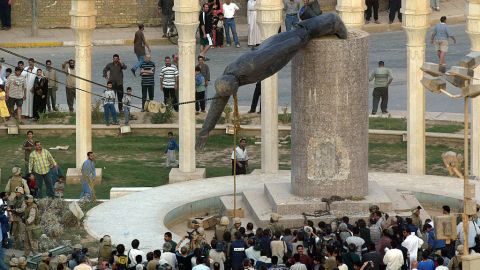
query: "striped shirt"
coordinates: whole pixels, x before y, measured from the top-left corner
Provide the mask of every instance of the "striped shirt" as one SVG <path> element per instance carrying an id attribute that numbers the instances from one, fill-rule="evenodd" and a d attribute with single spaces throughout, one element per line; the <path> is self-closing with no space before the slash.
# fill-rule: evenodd
<path id="1" fill-rule="evenodd" d="M 34 151 L 30 154 L 29 163 L 29 172 L 34 172 L 38 174 L 47 174 L 49 171 L 51 166 L 54 166 L 58 164 L 56 162 L 48 150 L 42 148 L 41 152 Z"/>
<path id="2" fill-rule="evenodd" d="M 155 67 L 155 63 L 151 61 L 149 62 L 143 62 L 140 67 L 140 69 L 149 70 L 153 71 L 153 74 L 141 74 L 141 85 L 150 86 L 154 86 L 154 79 Z"/>
<path id="3" fill-rule="evenodd" d="M 174 88 L 176 84 L 176 80 L 178 76 L 178 70 L 176 66 L 172 65 L 168 66 L 163 66 L 161 69 L 160 73 L 160 77 L 161 83 L 163 88 Z"/>

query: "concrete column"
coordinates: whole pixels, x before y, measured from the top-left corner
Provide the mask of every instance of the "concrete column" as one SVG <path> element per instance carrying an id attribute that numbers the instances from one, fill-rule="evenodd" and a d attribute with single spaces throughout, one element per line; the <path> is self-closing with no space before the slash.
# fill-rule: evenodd
<path id="1" fill-rule="evenodd" d="M 310 41 L 292 60 L 292 150 L 292 184 L 292 192 L 298 196 L 312 196 L 326 198 L 333 196 L 364 198 L 368 193 L 368 33 L 356 29 L 354 34 L 349 34 L 348 40 L 341 40 L 335 37 L 316 39 Z M 348 73 L 339 72 L 347 66 L 351 68 Z"/>
<path id="2" fill-rule="evenodd" d="M 71 27 L 75 33 L 75 53 L 76 75 L 89 80 L 91 79 L 92 51 L 92 35 L 96 25 L 95 17 L 96 15 L 95 0 L 72 0 L 72 8 L 69 14 L 72 16 L 71 23 Z M 91 84 L 82 79 L 76 79 L 76 87 L 87 92 L 76 90 L 76 166 L 79 170 L 86 159 L 86 153 L 92 150 L 91 108 L 91 94 L 87 93 L 91 91 Z"/>
<path id="3" fill-rule="evenodd" d="M 407 173 L 412 174 L 421 175 L 425 174 L 425 95 L 424 88 L 420 82 L 423 76 L 423 72 L 420 69 L 425 59 L 425 40 L 430 20 L 430 8 L 428 0 L 420 0 L 412 1 L 402 0 L 402 12 L 404 16 L 402 25 L 407 35 L 407 90 L 408 88 L 407 101 Z"/>
<path id="4" fill-rule="evenodd" d="M 360 28 L 364 25 L 365 21 L 364 20 L 364 12 L 366 8 L 365 1 L 363 0 L 337 0 L 337 4 L 336 9 L 339 15 L 347 27 Z"/>
<path id="5" fill-rule="evenodd" d="M 70 13 L 71 17 L 71 27 L 74 31 L 75 35 L 75 63 L 76 75 L 87 80 L 91 80 L 92 52 L 92 35 L 96 25 L 96 15 L 95 0 L 72 0 L 72 5 Z M 87 158 L 87 152 L 92 151 L 92 137 L 91 114 L 91 82 L 76 78 L 76 87 L 85 91 L 76 90 L 76 169 L 67 169 L 67 183 L 75 183 L 79 182 L 80 170 L 83 163 Z M 101 170 L 97 168 L 97 183 L 101 182 Z"/>
<path id="6" fill-rule="evenodd" d="M 196 45 L 195 34 L 199 24 L 198 17 L 200 9 L 198 0 L 175 0 L 174 7 L 176 21 L 175 22 L 179 35 L 178 45 L 179 53 L 179 102 L 183 102 L 195 100 L 195 60 Z M 169 183 L 196 179 L 205 177 L 205 169 L 197 169 L 195 158 L 195 136 L 196 132 L 195 115 L 195 104 L 191 103 L 179 106 L 179 168 L 173 168 L 169 175 Z"/>
<path id="7" fill-rule="evenodd" d="M 480 98 L 471 99 L 472 104 L 471 109 L 472 109 L 471 128 L 471 174 L 480 177 L 480 107 Z M 471 41 L 471 52 L 480 52 L 480 0 L 467 0 L 466 13 L 467 11 L 467 29 L 466 31 Z M 476 67 L 474 76 L 477 78 L 480 77 L 480 68 Z M 472 84 L 480 84 L 480 80 L 474 80 Z"/>
<path id="8" fill-rule="evenodd" d="M 275 74 L 270 77 L 262 81 L 261 108 L 261 126 L 262 130 L 261 135 L 261 168 L 264 173 L 276 173 L 278 170 L 278 75 Z M 257 3 L 257 20 L 261 31 L 262 41 L 278 33 L 278 30 L 283 20 L 283 2 L 280 0 L 259 0 Z"/>

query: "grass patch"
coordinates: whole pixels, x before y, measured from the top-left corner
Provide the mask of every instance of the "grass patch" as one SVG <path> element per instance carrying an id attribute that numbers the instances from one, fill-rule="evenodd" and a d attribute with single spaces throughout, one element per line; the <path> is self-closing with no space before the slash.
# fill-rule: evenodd
<path id="1" fill-rule="evenodd" d="M 109 192 L 112 187 L 137 187 L 144 186 L 148 187 L 166 184 L 170 170 L 165 165 L 165 157 L 164 152 L 168 138 L 157 136 L 130 136 L 121 136 L 93 137 L 93 146 L 97 159 L 97 167 L 103 169 L 103 183 L 95 188 L 98 198 L 104 199 L 109 197 Z M 205 151 L 197 154 L 198 166 L 207 168 L 207 177 L 213 177 L 231 175 L 230 155 L 233 145 L 233 135 L 212 135 L 209 139 Z M 372 170 L 392 172 L 406 172 L 407 144 L 402 142 L 392 144 L 378 143 L 371 141 L 369 145 L 369 166 Z M 0 148 L 3 152 L 0 157 L 1 179 L 0 185 L 5 186 L 14 165 L 24 166 L 24 154 L 22 147 L 24 136 L 7 136 L 0 139 Z M 75 135 L 65 137 L 37 137 L 45 148 L 53 147 L 57 145 L 70 145 L 70 149 L 66 151 L 51 151 L 51 152 L 65 174 L 67 168 L 75 167 Z M 463 152 L 462 150 L 442 145 L 427 145 L 427 173 L 438 175 L 447 175 L 447 171 L 443 167 L 441 154 L 447 151 Z M 260 168 L 260 145 L 254 145 L 255 138 L 247 137 L 250 160 L 249 172 Z M 280 169 L 290 169 L 290 143 L 280 146 Z M 81 185 L 68 185 L 65 190 L 65 198 L 78 198 L 81 191 Z M 286 138 L 289 143 L 290 138 Z M 241 133 L 238 138 L 242 137 Z"/>
<path id="2" fill-rule="evenodd" d="M 460 131 L 464 129 L 463 125 L 450 124 L 448 125 L 434 125 L 426 129 L 427 132 L 448 133 L 455 133 Z"/>
<path id="3" fill-rule="evenodd" d="M 370 118 L 369 119 L 369 129 L 391 130 L 406 130 L 407 126 L 407 124 L 406 119 L 402 118 L 394 118 L 388 117 L 384 118 L 378 117 L 372 117 Z"/>

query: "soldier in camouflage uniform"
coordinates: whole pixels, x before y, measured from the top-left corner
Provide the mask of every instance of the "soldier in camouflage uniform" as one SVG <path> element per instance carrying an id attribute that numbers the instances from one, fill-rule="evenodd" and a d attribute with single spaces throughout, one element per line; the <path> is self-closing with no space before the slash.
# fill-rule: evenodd
<path id="1" fill-rule="evenodd" d="M 218 241 L 223 241 L 223 234 L 227 231 L 228 231 L 229 220 L 227 216 L 223 216 L 220 220 L 220 223 L 216 225 L 215 230 L 215 239 Z"/>
<path id="2" fill-rule="evenodd" d="M 25 228 L 25 233 L 24 246 L 25 256 L 29 256 L 31 250 L 34 255 L 38 252 L 38 239 L 41 233 L 40 222 L 40 216 L 37 205 L 34 202 L 33 196 L 27 194 L 26 199 L 26 206 L 24 214 Z"/>
<path id="3" fill-rule="evenodd" d="M 5 188 L 5 192 L 9 195 L 9 200 L 13 200 L 15 197 L 15 192 L 14 192 L 17 187 L 22 187 L 25 195 L 29 195 L 30 191 L 26 180 L 22 178 L 21 173 L 21 168 L 15 165 L 12 169 L 12 174 L 13 176 L 9 179 Z"/>
<path id="4" fill-rule="evenodd" d="M 21 238 L 21 234 L 23 231 L 24 224 L 22 219 L 26 206 L 24 199 L 24 191 L 22 187 L 17 187 L 15 190 L 15 196 L 13 200 L 9 202 L 9 209 L 11 225 L 11 234 L 13 238 L 14 242 L 14 246 L 17 250 L 20 248 Z"/>
<path id="5" fill-rule="evenodd" d="M 9 262 L 10 268 L 9 266 L 9 270 L 20 270 L 20 268 L 18 268 L 19 262 L 18 258 L 14 257 L 12 257 Z"/>
<path id="6" fill-rule="evenodd" d="M 420 212 L 422 208 L 419 206 L 411 210 L 412 212 L 411 218 L 412 220 L 412 224 L 416 226 L 416 227 L 421 229 L 423 225 L 422 221 L 420 217 Z"/>
<path id="7" fill-rule="evenodd" d="M 235 232 L 237 232 L 241 226 L 241 219 L 239 217 L 235 217 L 233 221 L 234 223 L 230 230 L 231 234 L 231 235 L 235 235 Z"/>
<path id="8" fill-rule="evenodd" d="M 279 231 L 282 235 L 284 230 L 284 226 L 278 223 L 280 218 L 282 216 L 276 213 L 272 213 L 270 219 L 270 223 L 268 228 L 269 228 L 273 235 L 274 234 Z"/>

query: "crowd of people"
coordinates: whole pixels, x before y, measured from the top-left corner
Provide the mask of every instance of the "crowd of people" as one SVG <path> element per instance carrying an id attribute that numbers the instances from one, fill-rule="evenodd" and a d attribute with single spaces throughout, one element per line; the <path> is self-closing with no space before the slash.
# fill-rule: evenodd
<path id="1" fill-rule="evenodd" d="M 410 217 L 390 216 L 373 204 L 368 219 L 360 219 L 351 223 L 349 217 L 346 216 L 328 223 L 321 221 L 316 224 L 305 217 L 304 226 L 297 228 L 285 228 L 280 222 L 283 217 L 275 213 L 271 214 L 269 225 L 263 228 L 255 228 L 253 223 L 242 224 L 241 218 L 221 217 L 211 233 L 207 233 L 198 220 L 192 220 L 191 227 L 178 242 L 174 242 L 172 232 L 164 232 L 164 242 L 161 248 L 149 251 L 142 249 L 138 239 L 133 240 L 129 249 L 123 244 L 113 245 L 111 237 L 106 235 L 100 239 L 98 252 L 90 252 L 79 244 L 75 245 L 72 253 L 67 256 L 61 255 L 56 258 L 58 270 L 72 269 L 81 270 L 89 270 L 96 265 L 96 269 L 133 270 L 254 270 L 380 270 L 462 270 L 462 262 L 464 237 L 462 223 L 458 223 L 458 241 L 450 243 L 437 239 L 433 222 L 429 219 L 422 221 L 420 215 L 421 207 L 414 208 Z M 15 246 L 19 228 L 27 226 L 33 233 L 38 223 L 35 214 L 37 210 L 32 196 L 28 195 L 24 198 L 17 191 L 13 199 L 8 199 L 9 193 L 0 193 L 6 205 L 10 224 L 0 216 L 2 228 L 11 226 Z M 468 236 L 471 252 L 480 251 L 474 239 L 480 232 L 479 228 L 474 217 Z M 53 269 L 50 263 L 52 256 L 44 253 L 40 264 L 45 264 L 43 270 Z M 32 246 L 37 244 L 35 239 L 33 243 L 25 243 L 25 256 L 29 256 Z M 450 207 L 446 205 L 442 207 L 443 215 L 450 215 Z M 19 261 L 10 261 L 12 267 L 18 265 Z M 25 242 L 36 238 L 27 235 Z M 4 231 L 4 237 L 9 237 Z"/>

